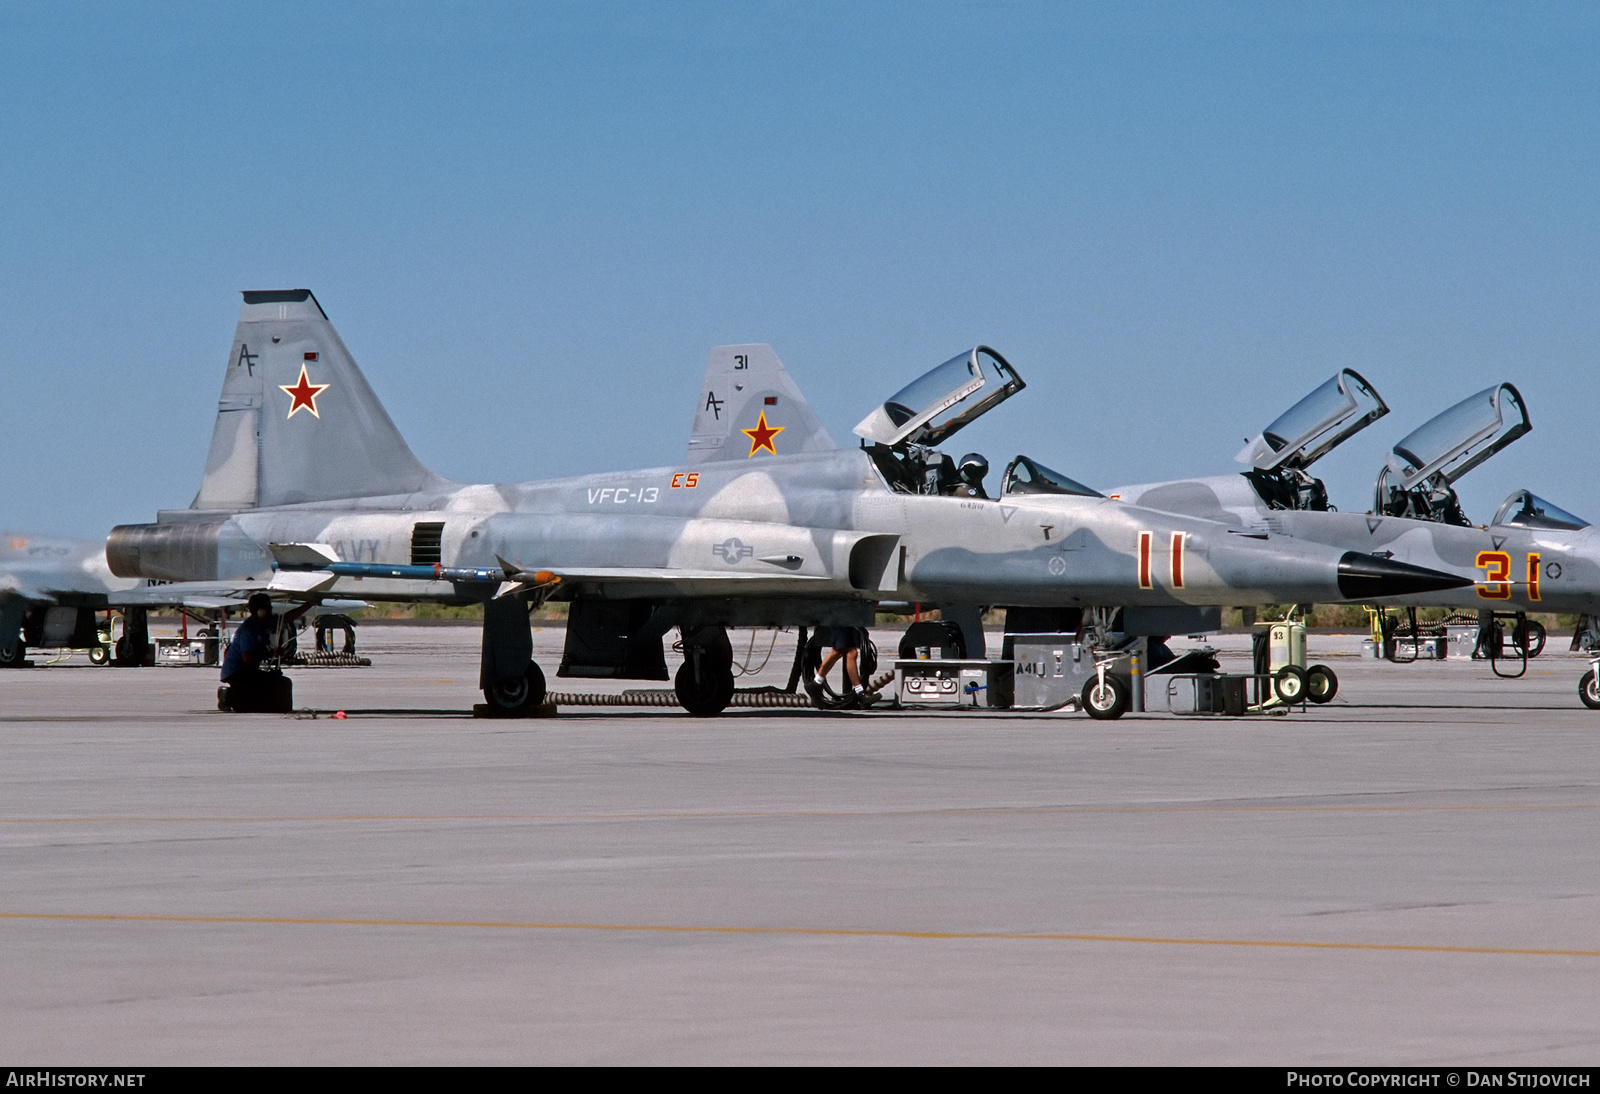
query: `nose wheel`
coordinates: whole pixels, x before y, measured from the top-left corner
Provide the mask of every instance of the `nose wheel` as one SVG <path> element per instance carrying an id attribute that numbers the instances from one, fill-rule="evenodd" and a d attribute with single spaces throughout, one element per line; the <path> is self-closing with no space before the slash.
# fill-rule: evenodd
<path id="1" fill-rule="evenodd" d="M 1128 708 L 1130 700 L 1129 689 L 1119 677 L 1106 673 L 1086 680 L 1081 695 L 1081 708 L 1094 720 L 1114 720 L 1120 718 Z"/>
<path id="2" fill-rule="evenodd" d="M 1581 677 L 1578 689 L 1581 701 L 1588 709 L 1600 709 L 1600 679 L 1597 675 L 1596 670 L 1591 669 Z"/>

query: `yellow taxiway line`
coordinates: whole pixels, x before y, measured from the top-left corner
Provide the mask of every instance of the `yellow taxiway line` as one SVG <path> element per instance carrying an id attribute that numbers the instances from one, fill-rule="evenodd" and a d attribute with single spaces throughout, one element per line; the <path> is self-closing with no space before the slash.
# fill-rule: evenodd
<path id="1" fill-rule="evenodd" d="M 1117 943 L 1123 944 L 1338 951 L 1577 957 L 1600 958 L 1600 949 L 1535 948 L 1261 939 L 1225 939 L 1049 932 L 930 931 L 856 928 L 581 923 L 316 917 L 218 916 L 0 912 L 0 920 L 226 925 L 304 926 L 309 925 L 543 931 L 864 938 L 953 941 L 1007 941 Z"/>
<path id="2" fill-rule="evenodd" d="M 952 816 L 1183 814 L 1281 813 L 1285 814 L 1451 812 L 1503 812 L 1600 809 L 1600 802 L 1590 803 L 1542 803 L 1457 805 L 1162 806 L 1044 806 L 818 811 L 692 811 L 587 813 L 302 815 L 256 816 L 203 815 L 43 817 L 0 817 L 0 825 L 115 823 L 347 823 L 440 821 L 445 822 L 563 821 L 584 820 L 682 820 Z"/>

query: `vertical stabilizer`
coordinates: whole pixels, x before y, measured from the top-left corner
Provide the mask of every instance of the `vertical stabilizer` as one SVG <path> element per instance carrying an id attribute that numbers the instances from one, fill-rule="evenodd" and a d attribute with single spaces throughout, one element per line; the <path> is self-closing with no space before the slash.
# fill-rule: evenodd
<path id="1" fill-rule="evenodd" d="M 246 292 L 228 364 L 202 484 L 193 509 L 241 509 L 357 497 L 402 494 L 448 484 L 416 460 L 309 289 Z"/>
<path id="2" fill-rule="evenodd" d="M 833 450 L 837 447 L 770 346 L 757 344 L 713 347 L 697 405 L 687 458 L 689 464 L 736 460 L 743 461 L 797 453 Z"/>

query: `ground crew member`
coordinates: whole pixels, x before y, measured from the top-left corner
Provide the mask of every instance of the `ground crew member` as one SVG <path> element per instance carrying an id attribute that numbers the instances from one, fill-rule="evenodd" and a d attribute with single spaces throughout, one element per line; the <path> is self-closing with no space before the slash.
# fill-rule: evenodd
<path id="1" fill-rule="evenodd" d="M 275 625 L 270 596 L 259 592 L 249 598 L 247 618 L 234 633 L 222 665 L 221 681 L 229 686 L 228 705 L 235 712 L 246 712 L 263 709 L 269 687 L 276 678 L 261 671 L 261 663 L 274 651 Z"/>
<path id="2" fill-rule="evenodd" d="M 852 688 L 854 698 L 858 705 L 868 706 L 874 699 L 867 694 L 859 674 L 859 652 L 861 633 L 857 628 L 837 626 L 831 628 L 831 651 L 821 663 L 815 677 L 815 684 L 820 688 L 826 687 L 825 676 L 840 659 L 844 659 L 846 679 Z"/>

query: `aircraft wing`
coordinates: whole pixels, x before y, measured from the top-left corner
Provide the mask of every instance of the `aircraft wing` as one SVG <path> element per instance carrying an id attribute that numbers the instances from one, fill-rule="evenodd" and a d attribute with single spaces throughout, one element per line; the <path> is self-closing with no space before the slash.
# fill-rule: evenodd
<path id="1" fill-rule="evenodd" d="M 163 595 L 159 589 L 140 589 L 128 594 L 116 595 L 108 598 L 108 607 L 181 607 L 201 611 L 212 611 L 224 608 L 243 608 L 252 590 L 241 589 L 228 593 L 207 593 L 195 592 L 167 593 Z"/>
<path id="2" fill-rule="evenodd" d="M 106 606 L 116 608 L 139 607 L 151 608 L 168 607 L 181 607 L 199 611 L 207 611 L 243 609 L 250 596 L 257 592 L 284 592 L 265 581 L 240 581 L 224 582 L 182 582 L 142 587 L 108 594 Z M 339 596 L 343 610 L 366 606 L 363 602 Z M 324 600 L 319 596 L 309 596 L 305 599 Z"/>

